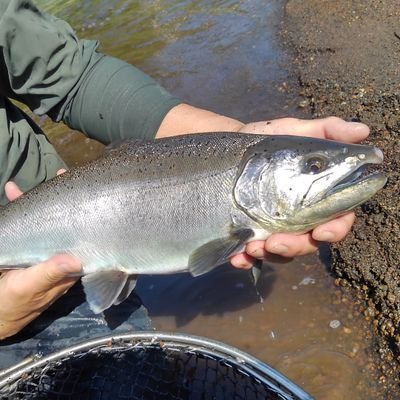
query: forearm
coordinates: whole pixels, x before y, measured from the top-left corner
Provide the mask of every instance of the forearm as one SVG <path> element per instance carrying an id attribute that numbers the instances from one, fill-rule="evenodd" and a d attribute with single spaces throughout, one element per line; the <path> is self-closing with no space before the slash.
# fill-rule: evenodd
<path id="1" fill-rule="evenodd" d="M 156 134 L 156 138 L 159 138 L 184 134 L 191 133 L 210 132 L 227 131 L 237 132 L 245 125 L 238 120 L 217 114 L 213 112 L 198 108 L 185 104 L 180 104 L 171 109 L 166 115 L 161 124 Z"/>

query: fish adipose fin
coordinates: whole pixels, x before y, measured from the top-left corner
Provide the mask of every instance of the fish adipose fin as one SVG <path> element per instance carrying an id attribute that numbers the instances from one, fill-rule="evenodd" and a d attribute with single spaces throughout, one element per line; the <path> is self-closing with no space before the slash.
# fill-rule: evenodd
<path id="1" fill-rule="evenodd" d="M 232 232 L 229 237 L 213 240 L 203 245 L 194 251 L 189 258 L 188 269 L 193 276 L 198 276 L 208 272 L 220 265 L 228 261 L 229 257 L 236 252 L 241 250 L 248 239 L 250 239 L 254 234 L 253 229 L 240 229 Z"/>
<path id="2" fill-rule="evenodd" d="M 129 296 L 136 283 L 135 277 L 118 270 L 113 270 L 109 271 L 104 271 L 87 275 L 81 278 L 87 302 L 94 313 L 98 314 L 115 304 L 115 305 L 119 304 Z"/>

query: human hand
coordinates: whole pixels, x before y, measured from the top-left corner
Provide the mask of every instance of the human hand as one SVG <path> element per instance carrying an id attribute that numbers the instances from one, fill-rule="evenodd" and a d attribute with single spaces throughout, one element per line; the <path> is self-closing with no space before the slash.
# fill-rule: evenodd
<path id="1" fill-rule="evenodd" d="M 21 270 L 12 270 L 0 273 L 0 298 L 2 299 L 0 303 L 0 340 L 15 334 L 34 319 L 57 299 L 61 296 L 75 283 L 78 278 L 70 275 L 78 275 L 81 271 L 81 266 L 79 261 L 72 257 L 67 255 L 58 255 L 53 257 L 49 260 L 34 266 Z M 11 201 L 23 194 L 16 184 L 12 182 L 7 182 L 5 189 L 7 198 Z M 66 170 L 60 170 L 59 174 Z"/>
<path id="2" fill-rule="evenodd" d="M 0 276 L 0 340 L 15 334 L 37 317 L 69 289 L 80 278 L 70 277 L 73 273 L 75 276 L 81 272 L 81 266 L 79 261 L 67 255 L 58 255 L 53 257 L 49 260 L 31 267 L 21 270 L 14 270 L 3 272 Z"/>
<path id="3" fill-rule="evenodd" d="M 277 255 L 289 258 L 315 252 L 318 247 L 318 242 L 336 242 L 342 240 L 349 232 L 354 222 L 355 215 L 352 211 L 316 227 L 310 232 L 301 235 L 293 234 L 273 234 L 264 241 L 254 241 L 247 244 L 245 251 L 232 257 L 230 261 L 232 265 L 238 268 L 250 268 L 254 263 L 255 259 L 266 259 L 273 255 Z M 283 134 L 301 136 L 306 136 L 352 143 L 357 143 L 369 136 L 369 127 L 361 123 L 347 122 L 335 116 L 323 119 L 311 120 L 301 120 L 293 118 L 285 118 L 269 121 L 250 123 L 242 127 L 239 132 L 274 135 Z"/>

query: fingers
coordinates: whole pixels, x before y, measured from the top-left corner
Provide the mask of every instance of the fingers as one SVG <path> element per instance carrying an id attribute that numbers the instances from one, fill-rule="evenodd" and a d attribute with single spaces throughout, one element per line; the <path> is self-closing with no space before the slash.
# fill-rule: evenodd
<path id="1" fill-rule="evenodd" d="M 266 260 L 270 262 L 281 263 L 286 263 L 291 261 L 291 257 L 283 257 L 278 254 L 269 253 L 269 252 L 265 250 L 265 241 L 254 241 L 248 243 L 246 247 L 245 252 L 238 254 L 231 258 L 230 263 L 235 267 L 239 269 L 250 269 L 255 264 L 256 260 Z"/>
<path id="2" fill-rule="evenodd" d="M 234 267 L 242 269 L 249 269 L 254 265 L 255 259 L 272 260 L 272 255 L 284 257 L 287 261 L 294 257 L 315 253 L 318 249 L 319 242 L 328 242 L 332 243 L 342 240 L 350 231 L 355 219 L 355 214 L 351 212 L 317 227 L 311 232 L 300 235 L 288 234 L 275 234 L 271 236 L 265 241 L 255 241 L 248 243 L 244 253 L 238 254 L 231 258 L 230 262 Z"/>
<path id="3" fill-rule="evenodd" d="M 340 217 L 319 226 L 314 229 L 312 233 L 312 238 L 317 241 L 332 242 L 336 242 L 342 240 L 350 231 L 355 220 L 355 216 L 354 212 L 350 212 Z"/>
<path id="4" fill-rule="evenodd" d="M 323 130 L 324 136 L 325 138 L 340 141 L 346 142 L 357 143 L 365 139 L 369 135 L 370 131 L 368 126 L 362 123 L 356 122 L 347 122 L 339 118 L 335 117 L 330 117 L 320 120 L 316 120 L 318 125 L 320 125 L 319 129 Z"/>
<path id="5" fill-rule="evenodd" d="M 271 260 L 271 255 L 277 255 L 285 258 L 286 260 L 295 257 L 313 253 L 318 250 L 319 242 L 336 242 L 342 240 L 350 231 L 355 219 L 355 214 L 351 212 L 344 215 L 317 227 L 311 232 L 300 235 L 288 234 L 276 234 L 272 235 L 265 241 L 254 241 L 247 244 L 245 252 L 234 256 L 231 260 L 232 265 L 238 268 L 248 269 L 253 265 L 255 259 Z"/>
<path id="6" fill-rule="evenodd" d="M 13 201 L 15 200 L 23 194 L 23 193 L 19 188 L 14 182 L 7 182 L 4 187 L 5 193 L 6 196 L 9 201 Z"/>
<path id="7" fill-rule="evenodd" d="M 64 282 L 67 277 L 71 284 L 77 279 L 71 279 L 71 276 L 76 276 L 81 273 L 81 265 L 79 261 L 71 256 L 63 255 L 57 255 L 45 262 L 36 265 L 26 270 L 26 279 L 30 280 L 29 285 L 37 291 L 46 291 L 50 290 L 57 285 Z"/>
<path id="8" fill-rule="evenodd" d="M 64 255 L 54 257 L 47 261 L 26 269 L 9 271 L 5 273 L 0 282 L 0 291 L 2 295 L 2 300 L 0 303 L 0 339 L 11 336 L 16 333 L 38 316 L 71 287 L 75 282 L 79 278 L 75 276 L 81 272 L 80 262 L 72 257 Z M 71 277 L 72 273 L 75 277 Z"/>
<path id="9" fill-rule="evenodd" d="M 307 233 L 302 235 L 282 234 L 274 234 L 264 242 L 256 241 L 248 243 L 246 247 L 246 252 L 235 255 L 230 261 L 233 266 L 240 269 L 249 269 L 254 265 L 255 259 L 262 259 L 274 262 L 288 262 L 294 257 L 314 253 L 318 248 L 318 243 L 312 237 L 311 233 Z M 279 256 L 283 258 L 275 257 Z"/>
<path id="10" fill-rule="evenodd" d="M 293 257 L 300 256 L 308 254 L 315 252 L 318 248 L 318 244 L 312 237 L 311 233 L 306 233 L 301 235 L 285 234 L 275 234 L 271 236 L 266 240 L 265 245 L 265 250 L 270 253 L 271 253 L 285 257 Z"/>
<path id="11" fill-rule="evenodd" d="M 236 268 L 241 269 L 248 269 L 252 267 L 255 261 L 251 256 L 244 252 L 234 256 L 230 259 L 230 263 Z"/>
<path id="12" fill-rule="evenodd" d="M 241 130 L 243 132 L 262 134 L 284 134 L 322 138 L 354 143 L 358 142 L 366 138 L 369 134 L 369 130 L 368 126 L 362 123 L 354 122 L 348 122 L 336 117 L 328 117 L 328 118 L 309 120 L 304 120 L 293 118 L 285 118 L 268 121 L 250 123 L 244 126 Z"/>
<path id="13" fill-rule="evenodd" d="M 63 255 L 58 255 L 45 262 L 33 266 L 24 270 L 12 271 L 19 274 L 19 279 L 14 279 L 9 283 L 9 287 L 17 298 L 27 297 L 43 299 L 44 302 L 49 301 L 61 295 L 76 282 L 78 276 L 81 272 L 81 267 L 80 262 L 71 256 Z"/>
<path id="14" fill-rule="evenodd" d="M 355 214 L 351 212 L 344 215 L 317 227 L 311 232 L 300 235 L 288 234 L 275 234 L 270 236 L 266 241 L 263 249 L 260 248 L 259 242 L 255 242 L 249 243 L 246 249 L 247 252 L 257 258 L 264 258 L 270 253 L 276 254 L 285 257 L 295 257 L 313 253 L 318 250 L 319 242 L 327 242 L 332 243 L 342 240 L 350 231 L 355 219 Z"/>
<path id="15" fill-rule="evenodd" d="M 252 257 L 256 259 L 265 259 L 268 257 L 268 253 L 265 248 L 265 241 L 253 241 L 251 242 L 250 242 L 246 245 L 245 252 Z"/>

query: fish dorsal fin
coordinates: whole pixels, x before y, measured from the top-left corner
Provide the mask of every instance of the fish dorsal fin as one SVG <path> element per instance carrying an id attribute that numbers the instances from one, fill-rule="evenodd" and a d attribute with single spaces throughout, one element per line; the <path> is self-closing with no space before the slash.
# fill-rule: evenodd
<path id="1" fill-rule="evenodd" d="M 240 229 L 232 232 L 231 235 L 225 238 L 217 239 L 209 242 L 203 245 L 194 251 L 189 258 L 188 269 L 193 276 L 198 276 L 208 272 L 220 265 L 228 261 L 229 257 L 243 248 L 248 239 L 250 239 L 254 234 L 252 229 Z"/>
<path id="2" fill-rule="evenodd" d="M 108 271 L 103 271 L 86 275 L 82 278 L 82 282 L 87 301 L 93 312 L 97 314 L 112 306 L 118 300 L 120 295 L 124 290 L 128 280 L 129 275 L 119 270 L 110 270 Z"/>

